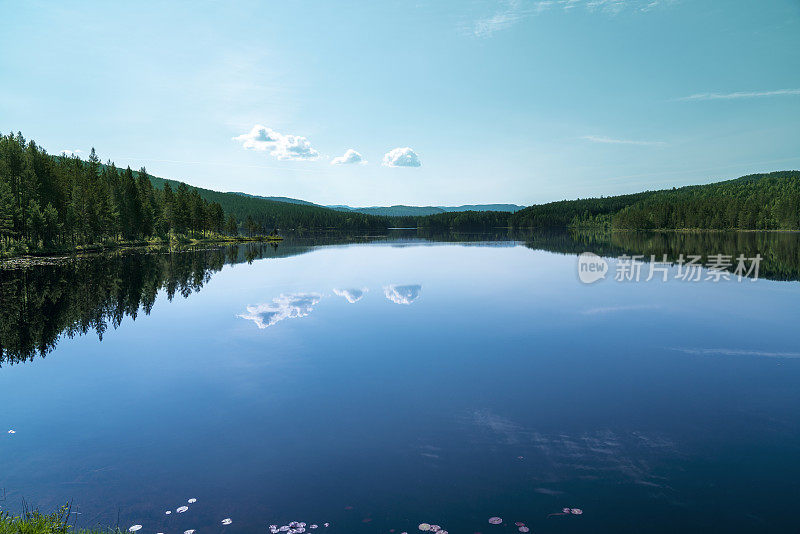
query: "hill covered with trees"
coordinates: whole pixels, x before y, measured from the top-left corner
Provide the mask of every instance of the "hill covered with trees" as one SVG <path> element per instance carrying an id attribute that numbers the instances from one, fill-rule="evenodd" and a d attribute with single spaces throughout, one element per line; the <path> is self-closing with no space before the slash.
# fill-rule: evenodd
<path id="1" fill-rule="evenodd" d="M 418 228 L 426 230 L 457 230 L 461 231 L 474 230 L 486 231 L 498 228 L 504 228 L 509 226 L 509 220 L 512 213 L 500 211 L 465 211 L 461 212 L 450 212 L 414 218 L 408 222 L 405 226 L 415 225 Z"/>
<path id="2" fill-rule="evenodd" d="M 518 228 L 547 227 L 565 227 L 573 223 L 578 219 L 583 220 L 588 220 L 601 216 L 611 215 L 630 205 L 634 204 L 652 194 L 647 192 L 616 196 L 557 201 L 528 207 L 513 214 L 509 219 L 511 225 Z"/>
<path id="3" fill-rule="evenodd" d="M 765 174 L 754 174 L 727 181 L 626 195 L 561 201 L 531 206 L 512 215 L 509 220 L 511 226 L 519 228 L 570 226 L 575 227 L 599 227 L 619 229 L 685 229 L 800 230 L 800 171 L 779 171 Z"/>
<path id="4" fill-rule="evenodd" d="M 692 186 L 654 192 L 613 214 L 612 227 L 623 229 L 651 229 L 655 228 L 690 229 L 800 230 L 800 171 L 780 171 L 766 174 L 754 174 L 732 180 L 697 186 Z"/>
<path id="5" fill-rule="evenodd" d="M 210 202 L 219 203 L 226 214 L 231 215 L 238 221 L 245 222 L 249 216 L 258 227 L 269 229 L 276 228 L 288 230 L 339 229 L 351 230 L 362 229 L 385 229 L 391 225 L 388 217 L 378 217 L 356 212 L 344 212 L 294 199 L 276 200 L 283 197 L 262 197 L 240 193 L 221 192 L 202 188 L 196 188 L 200 197 Z M 163 188 L 167 183 L 175 188 L 180 182 L 153 176 L 149 177 L 155 188 Z"/>

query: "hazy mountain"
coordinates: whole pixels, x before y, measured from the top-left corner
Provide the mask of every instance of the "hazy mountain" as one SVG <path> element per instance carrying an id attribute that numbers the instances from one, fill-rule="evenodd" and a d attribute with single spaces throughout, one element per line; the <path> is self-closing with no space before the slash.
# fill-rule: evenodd
<path id="1" fill-rule="evenodd" d="M 273 201 L 295 204 L 308 205 L 313 206 L 326 207 L 331 208 L 331 206 L 323 206 L 307 201 L 292 198 L 288 197 L 276 196 L 263 196 L 250 194 L 242 192 L 230 192 L 233 194 Z"/>
<path id="2" fill-rule="evenodd" d="M 345 205 L 334 205 L 326 207 L 343 211 L 351 211 L 370 215 L 389 216 L 424 216 L 450 212 L 473 211 L 489 211 L 508 212 L 512 213 L 524 208 L 524 206 L 509 204 L 480 204 L 476 205 L 448 206 L 419 206 L 397 205 L 385 207 L 376 206 L 368 207 L 352 207 Z"/>
<path id="3" fill-rule="evenodd" d="M 452 207 L 444 206 L 440 206 L 438 207 L 447 212 L 472 211 L 482 211 L 515 212 L 525 208 L 525 206 L 523 206 L 512 204 L 479 204 L 475 205 L 464 205 Z"/>
<path id="4" fill-rule="evenodd" d="M 424 216 L 450 212 L 473 211 L 493 211 L 514 213 L 526 207 L 513 204 L 484 204 L 453 206 L 416 206 L 400 205 L 384 206 L 354 207 L 347 205 L 321 205 L 307 201 L 288 197 L 274 196 L 262 196 L 239 192 L 234 192 L 233 194 L 273 201 L 322 207 L 340 211 L 352 212 L 380 216 Z"/>

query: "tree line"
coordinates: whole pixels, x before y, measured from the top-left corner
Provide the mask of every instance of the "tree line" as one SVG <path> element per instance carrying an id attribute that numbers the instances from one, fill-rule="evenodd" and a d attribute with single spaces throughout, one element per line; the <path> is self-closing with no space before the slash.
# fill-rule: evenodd
<path id="1" fill-rule="evenodd" d="M 26 141 L 21 133 L 0 136 L 0 244 L 4 250 L 33 250 L 83 246 L 101 243 L 166 238 L 172 234 L 202 236 L 212 233 L 238 233 L 238 224 L 233 217 L 226 218 L 220 203 L 204 200 L 197 190 L 181 182 L 175 190 L 167 184 L 162 190 L 154 188 L 145 167 L 134 173 L 130 167 L 120 171 L 112 161 L 102 165 L 93 148 L 86 161 L 76 156 L 51 156 L 33 141 Z"/>
<path id="2" fill-rule="evenodd" d="M 417 228 L 425 230 L 450 230 L 467 231 L 471 230 L 478 231 L 488 231 L 499 228 L 504 228 L 509 226 L 509 221 L 512 214 L 510 212 L 492 211 L 464 211 L 460 212 L 449 212 L 429 215 L 412 218 L 414 221 L 406 221 L 410 224 L 414 224 Z"/>
<path id="3" fill-rule="evenodd" d="M 384 230 L 390 227 L 410 227 L 431 230 L 487 231 L 498 228 L 564 227 L 606 229 L 745 229 L 749 230 L 800 229 L 800 171 L 786 171 L 752 175 L 725 182 L 624 195 L 560 201 L 531 206 L 515 213 L 484 211 L 450 212 L 424 216 L 388 217 L 349 211 L 339 211 L 315 205 L 288 203 L 251 196 L 190 187 L 184 183 L 150 176 L 145 169 L 118 169 L 112 161 L 101 163 L 93 148 L 86 161 L 76 156 L 54 156 L 20 134 L 0 135 L 0 256 L 35 251 L 72 249 L 98 244 L 144 241 L 166 241 L 184 236 L 261 235 L 276 229 L 299 232 L 325 230 Z"/>

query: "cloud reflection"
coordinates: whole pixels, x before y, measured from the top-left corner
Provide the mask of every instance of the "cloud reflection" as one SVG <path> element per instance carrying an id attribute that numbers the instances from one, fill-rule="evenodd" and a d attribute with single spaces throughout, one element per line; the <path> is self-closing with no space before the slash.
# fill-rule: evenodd
<path id="1" fill-rule="evenodd" d="M 665 437 L 636 430 L 621 432 L 607 430 L 573 433 L 543 433 L 487 410 L 478 410 L 466 417 L 464 422 L 474 424 L 479 432 L 472 441 L 507 450 L 508 456 L 517 455 L 519 459 L 537 466 L 537 482 L 541 485 L 533 490 L 546 495 L 557 495 L 561 493 L 560 485 L 569 480 L 611 480 L 611 474 L 631 483 L 656 488 L 667 491 L 671 489 L 665 474 L 658 466 L 664 464 L 664 458 L 676 458 L 681 452 L 676 444 Z"/>
<path id="2" fill-rule="evenodd" d="M 414 284 L 412 285 L 390 285 L 384 287 L 384 293 L 387 299 L 398 304 L 402 304 L 409 305 L 420 297 L 422 286 L 418 284 Z"/>
<path id="3" fill-rule="evenodd" d="M 645 310 L 652 310 L 661 308 L 661 305 L 651 304 L 643 304 L 641 305 L 632 305 L 610 306 L 590 308 L 582 311 L 581 313 L 585 315 L 592 315 L 605 314 L 619 312 Z"/>
<path id="4" fill-rule="evenodd" d="M 783 358 L 796 359 L 800 358 L 800 353 L 796 352 L 769 351 L 731 348 L 684 348 L 676 347 L 671 349 L 688 354 L 701 355 L 743 356 L 750 356 L 770 358 Z"/>
<path id="5" fill-rule="evenodd" d="M 314 307 L 321 299 L 321 295 L 314 293 L 296 293 L 294 294 L 283 294 L 273 299 L 272 303 L 267 303 L 247 306 L 247 313 L 237 315 L 241 318 L 253 321 L 259 329 L 264 329 L 286 319 L 304 317 L 310 314 Z"/>
<path id="6" fill-rule="evenodd" d="M 360 289 L 355 288 L 337 289 L 333 289 L 333 292 L 338 296 L 344 297 L 349 303 L 354 303 L 362 299 L 364 295 L 364 293 L 368 292 L 368 288 L 365 287 Z"/>

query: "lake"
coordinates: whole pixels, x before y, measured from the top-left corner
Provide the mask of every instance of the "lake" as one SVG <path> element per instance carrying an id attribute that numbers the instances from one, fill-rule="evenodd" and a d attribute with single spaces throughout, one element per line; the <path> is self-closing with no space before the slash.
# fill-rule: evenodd
<path id="1" fill-rule="evenodd" d="M 303 521 L 325 533 L 418 532 L 419 523 L 437 524 L 450 533 L 515 534 L 519 521 L 535 532 L 782 532 L 798 530 L 796 503 L 800 490 L 800 344 L 797 333 L 800 299 L 800 237 L 796 234 L 616 234 L 612 237 L 556 233 L 439 236 L 397 231 L 383 236 L 294 237 L 276 246 L 246 245 L 169 253 L 130 252 L 8 266 L 0 272 L 0 347 L 0 485 L 5 491 L 1 509 L 18 510 L 24 505 L 50 510 L 71 500 L 77 525 L 143 525 L 141 532 L 268 532 L 267 525 Z M 715 282 L 705 268 L 698 282 L 679 279 L 679 254 L 763 255 L 759 274 Z M 666 277 L 644 281 L 651 264 L 642 265 L 642 280 L 615 281 L 624 255 L 667 256 Z M 580 282 L 577 254 L 592 251 L 609 264 L 608 277 L 590 285 Z"/>

